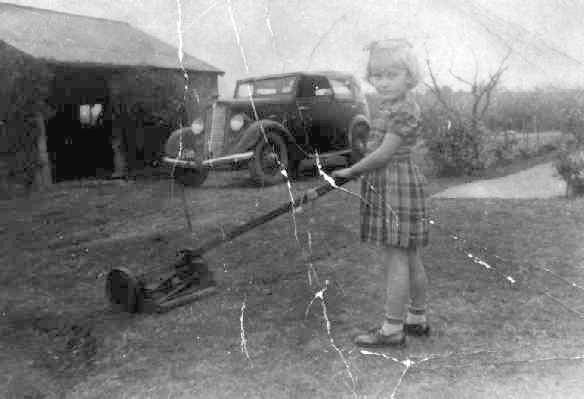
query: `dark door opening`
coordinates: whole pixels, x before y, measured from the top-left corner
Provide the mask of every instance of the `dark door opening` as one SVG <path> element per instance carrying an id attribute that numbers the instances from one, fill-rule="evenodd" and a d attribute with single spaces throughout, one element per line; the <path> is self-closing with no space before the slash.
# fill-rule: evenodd
<path id="1" fill-rule="evenodd" d="M 111 118 L 107 113 L 108 92 L 106 79 L 98 74 L 93 74 L 87 71 L 67 70 L 57 70 L 54 86 L 52 103 L 56 110 L 56 114 L 47 123 L 48 149 L 55 182 L 93 177 L 102 178 L 111 176 L 114 168 L 113 161 L 113 152 L 111 142 Z"/>
<path id="2" fill-rule="evenodd" d="M 111 130 L 103 120 L 102 116 L 88 122 L 85 118 L 85 113 L 88 108 L 96 113 L 99 106 L 89 104 L 67 104 L 62 106 L 55 116 L 47 123 L 48 141 L 48 147 L 55 181 L 72 180 L 90 177 L 105 178 L 113 173 L 113 152 L 110 141 Z"/>

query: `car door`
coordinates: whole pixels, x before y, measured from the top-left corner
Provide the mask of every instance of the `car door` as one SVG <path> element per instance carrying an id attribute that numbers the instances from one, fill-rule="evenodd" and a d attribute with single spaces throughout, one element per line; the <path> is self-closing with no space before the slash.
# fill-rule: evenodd
<path id="1" fill-rule="evenodd" d="M 342 129 L 346 127 L 356 113 L 358 107 L 356 103 L 355 96 L 350 81 L 339 78 L 329 78 L 334 95 L 335 105 L 335 109 L 338 115 L 335 119 L 337 128 Z"/>
<path id="2" fill-rule="evenodd" d="M 335 116 L 333 119 L 334 123 L 335 136 L 333 141 L 335 144 L 335 149 L 344 149 L 348 144 L 349 126 L 353 118 L 359 112 L 359 107 L 356 102 L 354 89 L 350 81 L 340 77 L 338 78 L 328 78 L 334 94 L 334 100 L 331 109 Z"/>
<path id="3" fill-rule="evenodd" d="M 297 107 L 299 114 L 299 119 L 303 122 L 305 137 L 305 142 L 309 150 L 323 152 L 329 151 L 331 147 L 331 141 L 334 137 L 334 127 L 333 96 L 332 89 L 328 80 L 325 76 L 315 75 L 306 75 L 301 77 L 298 85 L 297 100 Z"/>

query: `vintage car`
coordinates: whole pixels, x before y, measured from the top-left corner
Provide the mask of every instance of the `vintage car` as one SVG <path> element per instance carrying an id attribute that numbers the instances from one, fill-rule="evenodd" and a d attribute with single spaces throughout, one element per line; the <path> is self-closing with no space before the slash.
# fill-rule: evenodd
<path id="1" fill-rule="evenodd" d="M 189 126 L 172 132 L 166 143 L 163 161 L 172 166 L 174 177 L 184 185 L 198 186 L 203 183 L 211 169 L 228 167 L 233 168 L 248 167 L 252 179 L 262 185 L 276 184 L 287 177 L 294 178 L 297 174 L 301 161 L 318 156 L 323 159 L 333 156 L 345 156 L 350 163 L 358 160 L 364 152 L 370 127 L 368 106 L 358 83 L 351 74 L 331 71 L 321 72 L 298 72 L 250 78 L 237 81 L 233 100 L 218 100 Z"/>

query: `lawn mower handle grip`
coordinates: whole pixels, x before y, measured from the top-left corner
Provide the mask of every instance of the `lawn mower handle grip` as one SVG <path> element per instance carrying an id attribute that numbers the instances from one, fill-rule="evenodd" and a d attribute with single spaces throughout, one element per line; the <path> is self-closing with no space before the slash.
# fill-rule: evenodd
<path id="1" fill-rule="evenodd" d="M 293 200 L 293 202 L 289 201 L 268 213 L 253 219 L 244 224 L 239 226 L 228 232 L 206 243 L 195 249 L 184 249 L 180 251 L 183 255 L 195 257 L 200 256 L 204 253 L 247 232 L 252 229 L 265 223 L 306 203 L 310 202 L 343 185 L 352 179 L 340 178 L 336 178 L 334 186 L 328 182 L 307 191 Z"/>

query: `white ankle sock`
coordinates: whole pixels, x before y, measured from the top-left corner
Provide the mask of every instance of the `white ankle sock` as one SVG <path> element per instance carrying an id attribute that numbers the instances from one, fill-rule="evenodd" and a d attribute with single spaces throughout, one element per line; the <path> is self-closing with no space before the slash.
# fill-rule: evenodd
<path id="1" fill-rule="evenodd" d="M 391 323 L 387 321 L 384 321 L 381 328 L 381 331 L 383 335 L 390 335 L 395 333 L 400 332 L 403 330 L 403 323 Z"/>
<path id="2" fill-rule="evenodd" d="M 426 315 L 424 314 L 414 314 L 410 312 L 408 312 L 406 318 L 406 323 L 409 324 L 422 324 L 426 323 Z"/>

